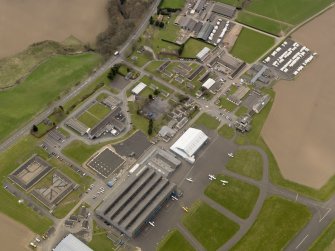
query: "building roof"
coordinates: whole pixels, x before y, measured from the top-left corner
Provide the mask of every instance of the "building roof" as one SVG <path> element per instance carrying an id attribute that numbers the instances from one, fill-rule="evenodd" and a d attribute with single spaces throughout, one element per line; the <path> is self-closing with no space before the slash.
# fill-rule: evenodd
<path id="1" fill-rule="evenodd" d="M 202 27 L 197 37 L 198 38 L 205 40 L 207 40 L 210 34 L 214 28 L 214 26 L 208 22 L 206 22 Z"/>
<path id="2" fill-rule="evenodd" d="M 211 78 L 210 78 L 201 86 L 207 89 L 209 89 L 215 84 L 215 80 Z"/>
<path id="3" fill-rule="evenodd" d="M 198 22 L 197 23 L 194 28 L 193 30 L 195 33 L 199 33 L 203 25 L 204 24 L 200 21 Z"/>
<path id="4" fill-rule="evenodd" d="M 173 137 L 175 135 L 176 131 L 168 126 L 163 126 L 160 130 L 158 134 L 162 137 Z"/>
<path id="5" fill-rule="evenodd" d="M 231 18 L 234 16 L 236 9 L 236 7 L 222 3 L 216 3 L 213 8 L 212 11 L 218 14 L 220 14 L 228 17 Z"/>
<path id="6" fill-rule="evenodd" d="M 57 251 L 79 251 L 77 250 L 84 251 L 92 251 L 94 250 L 88 247 L 88 246 L 71 234 L 69 234 L 52 250 Z"/>
<path id="7" fill-rule="evenodd" d="M 194 7 L 194 9 L 196 12 L 200 12 L 204 7 L 206 2 L 206 0 L 198 0 Z"/>
<path id="8" fill-rule="evenodd" d="M 138 95 L 142 90 L 146 88 L 147 85 L 142 82 L 139 83 L 139 84 L 132 89 L 132 93 L 136 95 Z"/>
<path id="9" fill-rule="evenodd" d="M 196 21 L 192 18 L 190 18 L 187 23 L 186 26 L 187 29 L 190 30 L 194 30 L 195 27 L 197 23 L 197 21 Z"/>
<path id="10" fill-rule="evenodd" d="M 196 56 L 196 58 L 200 59 L 201 60 L 209 53 L 210 49 L 211 48 L 205 47 L 199 52 L 198 53 Z"/>
<path id="11" fill-rule="evenodd" d="M 201 146 L 205 143 L 208 138 L 208 136 L 200 130 L 194 128 L 190 128 L 170 147 L 170 151 L 171 150 L 187 160 L 188 161 L 192 163 L 195 161 L 194 156 L 194 155 Z"/>

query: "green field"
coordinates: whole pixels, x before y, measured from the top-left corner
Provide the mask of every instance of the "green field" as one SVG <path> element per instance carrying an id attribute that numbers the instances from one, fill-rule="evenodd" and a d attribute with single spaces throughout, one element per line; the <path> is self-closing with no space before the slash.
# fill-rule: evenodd
<path id="1" fill-rule="evenodd" d="M 195 251 L 195 250 L 192 246 L 184 237 L 178 230 L 173 230 L 169 232 L 159 244 L 157 250 L 158 251 L 171 251 L 175 250 L 190 251 Z"/>
<path id="2" fill-rule="evenodd" d="M 226 217 L 205 203 L 200 201 L 199 201 L 194 204 L 190 210 L 190 212 L 186 214 L 182 220 L 182 222 L 188 230 L 203 246 L 206 250 L 211 251 L 216 250 L 229 240 L 239 229 L 239 225 Z"/>
<path id="3" fill-rule="evenodd" d="M 99 103 L 96 103 L 90 107 L 87 111 L 92 114 L 99 119 L 103 119 L 104 118 L 109 114 L 110 110 L 109 108 L 104 105 L 103 105 Z"/>
<path id="4" fill-rule="evenodd" d="M 207 187 L 204 192 L 206 196 L 207 196 L 229 210 L 236 215 L 244 219 L 248 218 L 253 209 L 259 195 L 259 189 L 255 186 L 244 182 L 229 176 L 222 175 L 218 175 L 216 180 L 212 181 Z M 223 186 L 220 180 L 225 180 L 229 182 L 227 185 Z"/>
<path id="5" fill-rule="evenodd" d="M 280 0 L 253 0 L 250 4 L 246 6 L 246 10 L 274 19 L 283 21 L 292 24 L 296 25 L 310 17 L 326 7 L 331 4 L 333 0 Z"/>
<path id="6" fill-rule="evenodd" d="M 207 48 L 213 49 L 214 47 L 213 45 L 203 42 L 203 41 L 192 38 L 191 38 L 187 40 L 188 41 L 184 44 L 184 48 L 182 52 L 181 57 L 188 58 L 196 58 L 196 55 L 205 47 L 209 47 Z"/>
<path id="7" fill-rule="evenodd" d="M 95 103 L 97 104 L 92 105 L 89 109 L 85 111 L 77 118 L 78 120 L 79 121 L 88 127 L 91 128 L 95 127 L 101 120 L 107 116 L 110 111 L 110 109 L 103 105 L 99 103 Z"/>
<path id="8" fill-rule="evenodd" d="M 233 103 L 226 99 L 228 98 L 225 97 L 220 97 L 220 108 L 225 109 L 230 112 L 234 111 L 237 107 L 237 105 Z"/>
<path id="9" fill-rule="evenodd" d="M 0 191 L 0 195 L 1 201 L 6 203 L 0 203 L 0 211 L 5 214 L 17 221 L 23 224 L 36 233 L 42 234 L 52 225 L 52 221 L 50 219 L 41 216 L 31 209 L 24 204 L 18 204 L 18 198 L 14 197 L 1 186 Z M 32 154 L 36 153 L 43 157 L 47 157 L 45 152 L 38 145 L 38 140 L 31 135 L 25 137 L 21 139 L 10 148 L 0 154 L 0 175 L 3 180 L 15 169 L 21 164 L 32 156 Z"/>
<path id="10" fill-rule="evenodd" d="M 0 142 L 16 129 L 17 129 L 29 120 L 33 118 L 33 116 L 55 100 L 63 93 L 79 82 L 93 70 L 101 61 L 101 57 L 96 54 L 90 54 L 92 53 L 72 56 L 56 56 L 49 59 L 41 65 L 21 83 L 21 84 L 0 93 L 0 114 L 1 118 L 0 137 Z"/>
<path id="11" fill-rule="evenodd" d="M 226 165 L 226 168 L 229 170 L 240 174 L 257 180 L 261 180 L 263 175 L 263 162 L 262 157 L 257 151 L 253 150 L 239 150 L 234 154 L 234 158 L 231 158 Z"/>
<path id="12" fill-rule="evenodd" d="M 182 9 L 185 3 L 185 0 L 163 0 L 160 5 L 159 8 L 162 9 L 166 9 L 170 8 L 171 9 Z"/>
<path id="13" fill-rule="evenodd" d="M 247 107 L 243 106 L 242 106 L 240 107 L 239 107 L 235 113 L 235 115 L 239 117 L 244 115 L 249 111 Z"/>
<path id="14" fill-rule="evenodd" d="M 234 56 L 239 58 L 247 63 L 251 63 L 255 61 L 259 58 L 274 45 L 275 41 L 274 38 L 268 36 L 247 28 L 243 28 L 230 53 Z"/>
<path id="15" fill-rule="evenodd" d="M 273 20 L 258 16 L 252 14 L 247 12 L 239 12 L 238 16 L 236 20 L 236 21 L 249 26 L 257 29 L 274 35 L 279 36 L 286 34 L 290 29 L 289 25 L 274 21 Z"/>
<path id="16" fill-rule="evenodd" d="M 92 240 L 87 245 L 95 251 L 112 251 L 116 249 L 116 248 L 113 243 L 107 236 L 107 231 L 97 226 L 96 222 L 93 222 L 93 229 Z"/>
<path id="17" fill-rule="evenodd" d="M 335 245 L 331 245 L 334 243 L 335 235 L 335 221 L 333 221 L 324 231 L 315 241 L 310 248 L 309 251 L 331 251 L 330 247 Z"/>
<path id="18" fill-rule="evenodd" d="M 223 125 L 223 126 L 219 128 L 218 133 L 221 136 L 227 139 L 232 139 L 234 137 L 235 133 L 235 129 L 232 127 L 230 127 L 226 124 Z"/>
<path id="19" fill-rule="evenodd" d="M 89 113 L 85 111 L 85 112 L 82 113 L 77 119 L 77 120 L 85 125 L 90 128 L 94 128 L 99 122 L 99 120 L 95 117 L 93 116 Z"/>
<path id="20" fill-rule="evenodd" d="M 256 251 L 283 250 L 287 244 L 310 219 L 311 218 L 311 214 L 307 207 L 303 205 L 275 196 L 267 198 L 256 220 L 250 229 L 244 236 L 231 250 L 235 251 L 239 250 L 244 251 Z"/>
<path id="21" fill-rule="evenodd" d="M 239 8 L 241 7 L 244 0 L 216 0 L 214 1 L 219 2 L 234 6 Z"/>
<path id="22" fill-rule="evenodd" d="M 220 123 L 217 119 L 210 115 L 206 113 L 202 113 L 199 118 L 194 122 L 194 125 L 199 126 L 203 126 L 211 130 L 216 130 Z"/>

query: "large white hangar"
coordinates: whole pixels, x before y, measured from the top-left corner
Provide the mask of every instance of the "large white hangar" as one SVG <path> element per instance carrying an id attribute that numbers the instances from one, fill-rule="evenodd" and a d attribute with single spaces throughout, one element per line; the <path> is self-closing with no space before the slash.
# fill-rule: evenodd
<path id="1" fill-rule="evenodd" d="M 205 133 L 198 129 L 193 128 L 189 128 L 169 149 L 185 159 L 187 161 L 192 164 L 195 162 L 195 158 L 194 154 L 200 149 L 203 144 L 207 141 L 208 137 Z"/>

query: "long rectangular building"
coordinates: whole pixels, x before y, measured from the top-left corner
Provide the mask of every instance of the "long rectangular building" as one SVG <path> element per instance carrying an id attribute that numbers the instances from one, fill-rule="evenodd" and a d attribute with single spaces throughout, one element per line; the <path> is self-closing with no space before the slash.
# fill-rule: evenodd
<path id="1" fill-rule="evenodd" d="M 105 200 L 96 210 L 96 214 L 109 224 L 113 226 L 123 233 L 130 237 L 134 237 L 139 234 L 142 228 L 157 212 L 164 202 L 168 200 L 177 186 L 150 168 L 144 168 L 134 175 L 130 176 L 122 185 L 119 190 L 116 191 L 109 195 Z"/>

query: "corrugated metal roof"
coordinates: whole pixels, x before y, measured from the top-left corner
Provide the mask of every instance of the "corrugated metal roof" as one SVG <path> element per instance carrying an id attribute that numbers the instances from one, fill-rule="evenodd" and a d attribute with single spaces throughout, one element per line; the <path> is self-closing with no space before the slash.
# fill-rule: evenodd
<path id="1" fill-rule="evenodd" d="M 196 59 L 197 58 L 201 60 L 207 55 L 210 50 L 210 48 L 206 47 L 205 47 L 196 55 Z"/>
<path id="2" fill-rule="evenodd" d="M 209 89 L 215 84 L 215 80 L 211 78 L 210 78 L 201 86 L 207 89 Z"/>
<path id="3" fill-rule="evenodd" d="M 237 8 L 223 3 L 216 3 L 213 8 L 212 11 L 219 14 L 226 16 L 231 18 L 232 17 L 234 16 L 236 9 Z"/>
<path id="4" fill-rule="evenodd" d="M 137 86 L 132 89 L 132 93 L 136 95 L 137 95 L 145 88 L 146 88 L 147 85 L 142 82 L 140 82 Z"/>
<path id="5" fill-rule="evenodd" d="M 75 235 L 70 234 L 64 238 L 56 247 L 56 248 L 52 250 L 57 251 L 93 251 L 93 249 L 89 248 L 89 247 L 74 236 Z"/>

